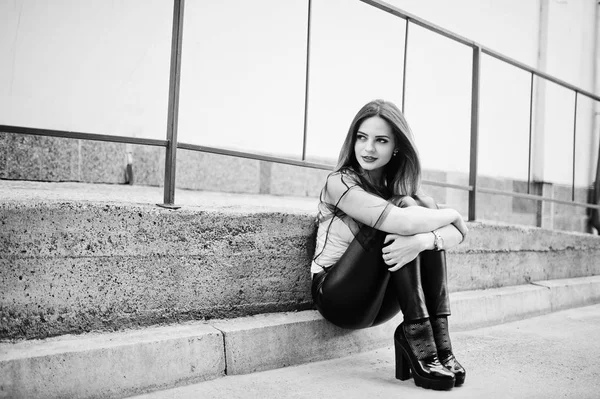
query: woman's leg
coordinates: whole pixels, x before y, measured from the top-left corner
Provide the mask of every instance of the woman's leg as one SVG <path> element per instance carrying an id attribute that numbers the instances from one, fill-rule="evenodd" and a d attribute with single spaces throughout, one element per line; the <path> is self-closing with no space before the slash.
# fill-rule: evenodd
<path id="1" fill-rule="evenodd" d="M 423 319 L 429 317 L 427 302 L 427 296 L 423 284 L 423 272 L 427 272 L 430 270 L 423 270 L 423 264 L 422 253 L 415 259 L 396 271 L 391 273 L 391 281 L 397 294 L 397 298 L 401 308 L 405 321 L 413 321 Z M 416 200 L 408 196 L 394 198 L 391 202 L 400 207 L 420 206 Z"/>
<path id="2" fill-rule="evenodd" d="M 445 251 L 425 251 L 420 254 L 421 262 L 421 266 L 422 284 L 427 308 L 430 315 L 430 322 L 437 351 L 440 362 L 447 368 L 455 374 L 456 381 L 456 385 L 462 385 L 465 380 L 466 374 L 465 370 L 456 359 L 453 354 L 451 341 L 448 326 L 448 316 L 451 314 L 450 309 L 449 294 L 447 286 L 447 278 L 446 255 Z"/>
<path id="3" fill-rule="evenodd" d="M 394 337 L 396 356 L 396 378 L 403 380 L 410 378 L 410 368 L 416 385 L 436 389 L 444 390 L 452 388 L 455 384 L 455 375 L 441 364 L 438 358 L 437 348 L 427 306 L 426 296 L 423 284 L 422 265 L 423 260 L 420 254 L 416 259 L 395 272 L 391 272 L 391 283 L 395 288 L 404 317 L 404 321 L 397 327 Z"/>
<path id="4" fill-rule="evenodd" d="M 391 273 L 391 282 L 395 288 L 404 317 L 403 323 L 399 325 L 394 336 L 396 351 L 396 377 L 402 380 L 410 378 L 409 367 L 413 370 L 412 374 L 417 385 L 435 389 L 449 389 L 455 385 L 455 375 L 440 363 L 430 317 L 438 309 L 449 308 L 448 303 L 445 272 L 440 274 L 429 264 L 439 258 L 436 254 L 431 254 L 427 251 L 420 254 L 416 259 L 395 272 Z M 419 206 L 413 198 L 404 198 L 402 202 L 403 206 Z"/>
<path id="5" fill-rule="evenodd" d="M 426 305 L 430 316 L 446 316 L 450 315 L 450 307 L 449 294 L 447 286 L 447 279 L 446 256 L 445 251 L 437 251 L 429 250 L 420 253 L 421 279 L 421 283 L 423 288 Z"/>
<path id="6" fill-rule="evenodd" d="M 420 255 L 417 258 L 396 271 L 391 273 L 391 283 L 394 287 L 396 292 L 398 301 L 405 321 L 411 321 L 418 320 L 429 317 L 428 310 L 426 304 L 426 299 L 422 284 L 421 262 Z"/>
<path id="7" fill-rule="evenodd" d="M 312 291 L 313 299 L 317 308 L 326 319 L 339 327 L 354 329 L 370 327 L 388 320 L 398 313 L 400 309 L 393 290 L 389 285 L 390 274 L 382 258 L 382 246 L 386 233 L 374 229 L 368 226 L 364 226 L 337 263 L 324 272 L 314 277 Z"/>
<path id="8" fill-rule="evenodd" d="M 446 255 L 445 251 L 437 251 L 430 250 L 420 253 L 421 265 L 422 284 L 428 311 L 431 316 L 446 316 L 450 315 L 450 307 L 447 283 Z M 432 209 L 439 209 L 433 198 L 426 196 L 419 196 L 412 199 L 409 206 L 420 206 Z"/>

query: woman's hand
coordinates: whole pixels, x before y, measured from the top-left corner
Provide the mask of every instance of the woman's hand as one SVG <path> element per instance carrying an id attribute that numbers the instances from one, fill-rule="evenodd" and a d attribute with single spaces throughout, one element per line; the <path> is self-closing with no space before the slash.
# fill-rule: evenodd
<path id="1" fill-rule="evenodd" d="M 461 215 L 457 212 L 458 216 L 456 220 L 451 224 L 458 229 L 462 236 L 464 241 L 464 239 L 468 232 L 468 228 L 465 221 L 463 219 Z"/>
<path id="2" fill-rule="evenodd" d="M 415 198 L 418 205 L 432 209 L 453 209 L 448 206 L 443 204 L 436 204 L 432 197 L 424 196 L 419 196 Z M 460 214 L 456 210 L 456 218 L 452 225 L 460 232 L 463 237 L 463 241 L 466 236 L 468 232 L 468 228 L 465 222 Z"/>
<path id="3" fill-rule="evenodd" d="M 395 271 L 415 259 L 425 248 L 422 234 L 408 236 L 404 236 L 395 234 L 390 234 L 385 237 L 384 245 L 390 242 L 392 242 L 382 249 L 383 257 L 384 262 L 389 266 L 393 266 L 387 270 Z"/>
<path id="4" fill-rule="evenodd" d="M 414 206 L 419 206 L 431 209 L 451 209 L 456 212 L 456 219 L 452 224 L 461 234 L 464 240 L 468 232 L 468 228 L 465 222 L 462 217 L 458 212 L 446 205 L 442 204 L 437 204 L 433 198 L 429 196 L 424 195 L 420 195 L 413 198 L 408 196 L 402 197 L 399 206 L 403 207 Z"/>

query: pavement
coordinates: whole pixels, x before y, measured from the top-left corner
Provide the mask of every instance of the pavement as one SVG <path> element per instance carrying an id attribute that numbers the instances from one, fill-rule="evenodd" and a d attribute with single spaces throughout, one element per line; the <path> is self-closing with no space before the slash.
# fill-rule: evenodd
<path id="1" fill-rule="evenodd" d="M 433 391 L 416 387 L 413 380 L 399 381 L 394 378 L 394 358 L 392 346 L 346 357 L 243 375 L 228 376 L 196 384 L 132 397 L 137 399 L 236 398 L 416 398 L 424 399 L 437 397 L 458 398 L 600 398 L 600 346 L 597 339 L 600 328 L 600 304 L 566 310 L 518 321 L 466 331 L 452 333 L 454 352 L 467 370 L 466 384 L 448 391 Z"/>

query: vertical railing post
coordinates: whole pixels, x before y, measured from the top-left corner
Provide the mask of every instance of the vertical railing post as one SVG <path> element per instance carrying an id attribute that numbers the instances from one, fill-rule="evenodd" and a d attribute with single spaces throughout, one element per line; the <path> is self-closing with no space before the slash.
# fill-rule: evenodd
<path id="1" fill-rule="evenodd" d="M 176 168 L 177 137 L 178 125 L 179 98 L 180 86 L 181 58 L 183 30 L 184 6 L 185 0 L 174 0 L 173 25 L 172 36 L 169 89 L 167 132 L 167 138 L 168 144 L 166 149 L 165 166 L 164 193 L 164 203 L 160 206 L 175 208 L 174 203 Z"/>
<path id="2" fill-rule="evenodd" d="M 531 173 L 532 151 L 532 139 L 533 117 L 533 100 L 534 78 L 534 74 L 531 72 L 530 91 L 529 118 L 529 128 L 528 151 L 528 167 L 527 190 L 527 194 L 530 194 L 531 188 Z"/>
<path id="3" fill-rule="evenodd" d="M 308 3 L 307 26 L 307 36 L 306 59 L 305 84 L 305 92 L 304 115 L 303 136 L 302 159 L 303 161 L 306 160 L 307 136 L 308 114 L 309 88 L 310 66 L 310 55 L 311 33 L 311 20 L 312 4 L 312 0 L 309 0 Z"/>
<path id="4" fill-rule="evenodd" d="M 481 48 L 478 46 L 473 46 L 472 74 L 471 112 L 470 152 L 469 184 L 472 188 L 469 192 L 468 219 L 470 221 L 476 220 L 477 175 L 478 153 L 479 108 L 480 86 L 480 68 Z"/>
<path id="5" fill-rule="evenodd" d="M 406 79 L 407 71 L 406 73 L 407 65 L 407 53 L 408 45 L 409 23 L 410 21 L 407 17 L 406 21 L 405 30 L 404 53 L 403 66 L 402 89 L 402 105 L 401 105 L 403 115 L 405 112 L 405 107 Z"/>
<path id="6" fill-rule="evenodd" d="M 573 140 L 572 163 L 572 201 L 575 201 L 575 184 L 576 162 L 576 142 L 577 120 L 578 98 L 578 92 L 575 90 L 574 112 L 573 125 Z"/>

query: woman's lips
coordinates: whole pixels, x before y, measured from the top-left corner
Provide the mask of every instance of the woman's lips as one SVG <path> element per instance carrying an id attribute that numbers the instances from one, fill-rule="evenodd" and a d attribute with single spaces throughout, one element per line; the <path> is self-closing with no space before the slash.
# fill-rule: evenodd
<path id="1" fill-rule="evenodd" d="M 363 156 L 362 159 L 366 162 L 370 163 L 371 162 L 375 162 L 377 159 L 378 158 L 367 156 Z"/>

